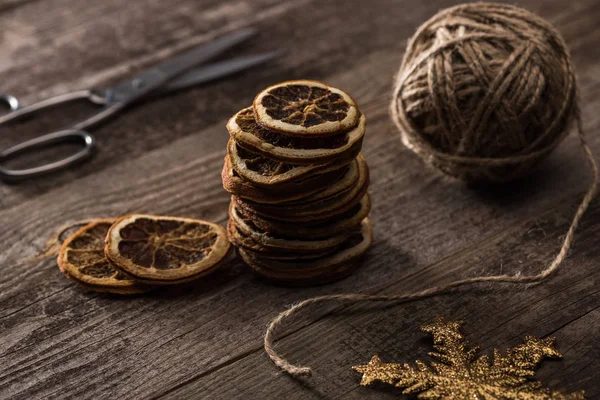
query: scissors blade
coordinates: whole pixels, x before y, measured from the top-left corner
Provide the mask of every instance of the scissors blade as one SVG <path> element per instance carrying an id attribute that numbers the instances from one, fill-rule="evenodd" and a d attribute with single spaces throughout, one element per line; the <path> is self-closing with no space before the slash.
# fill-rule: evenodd
<path id="1" fill-rule="evenodd" d="M 167 60 L 151 68 L 145 70 L 139 73 L 135 76 L 119 83 L 112 88 L 106 90 L 106 104 L 122 103 L 123 106 L 146 96 L 167 83 L 172 79 L 197 65 L 209 60 L 228 49 L 244 41 L 257 33 L 255 29 L 247 28 L 229 34 L 216 39 L 208 43 L 196 47 L 182 54 Z"/>
<path id="2" fill-rule="evenodd" d="M 246 28 L 226 35 L 216 39 L 208 43 L 199 46 L 180 55 L 166 61 L 155 67 L 170 76 L 175 76 L 188 69 L 194 66 L 209 60 L 228 49 L 248 39 L 256 34 L 256 30 L 251 28 Z"/>
<path id="3" fill-rule="evenodd" d="M 166 93 L 197 85 L 215 80 L 250 68 L 267 62 L 276 58 L 283 54 L 283 50 L 277 50 L 255 55 L 241 57 L 211 64 L 185 73 L 181 76 L 170 82 L 165 86 L 161 93 Z"/>

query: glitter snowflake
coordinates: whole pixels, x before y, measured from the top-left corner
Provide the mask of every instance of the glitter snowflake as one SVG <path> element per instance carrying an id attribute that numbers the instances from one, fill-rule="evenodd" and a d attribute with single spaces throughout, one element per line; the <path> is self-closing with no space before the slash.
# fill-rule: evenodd
<path id="1" fill-rule="evenodd" d="M 526 337 L 522 345 L 509 349 L 504 356 L 495 348 L 491 362 L 487 355 L 478 356 L 479 347 L 471 347 L 460 331 L 460 322 L 448 322 L 440 318 L 434 324 L 422 327 L 422 331 L 433 335 L 435 353 L 430 351 L 429 355 L 440 362 L 432 361 L 430 366 L 420 361 L 416 361 L 414 366 L 409 364 L 385 363 L 378 356 L 374 356 L 368 364 L 352 367 L 357 372 L 363 374 L 361 385 L 368 385 L 377 381 L 403 388 L 403 393 L 415 395 L 420 399 L 469 399 L 474 400 L 503 399 L 536 400 L 574 400 L 585 399 L 584 392 L 564 394 L 544 388 L 540 383 L 532 379 L 538 366 L 544 358 L 561 358 L 562 356 L 554 347 L 554 338 L 538 339 L 530 336 Z"/>

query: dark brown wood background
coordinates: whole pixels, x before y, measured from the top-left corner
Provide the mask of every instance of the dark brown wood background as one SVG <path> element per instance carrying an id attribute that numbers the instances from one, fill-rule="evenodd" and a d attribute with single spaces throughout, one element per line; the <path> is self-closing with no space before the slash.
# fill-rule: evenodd
<path id="1" fill-rule="evenodd" d="M 19 96 L 25 103 L 70 90 L 108 84 L 193 45 L 247 25 L 259 28 L 260 36 L 236 50 L 245 54 L 277 48 L 287 48 L 288 54 L 278 62 L 199 88 L 148 102 L 95 131 L 100 151 L 92 161 L 70 171 L 16 185 L 0 184 L 0 397 L 18 399 L 47 398 L 255 398 L 259 399 L 394 398 L 399 394 L 388 388 L 362 388 L 350 366 L 366 362 L 376 352 L 389 361 L 408 362 L 425 356 L 432 343 L 418 328 L 438 316 L 463 321 L 468 339 L 480 343 L 484 352 L 518 344 L 526 334 L 556 337 L 563 361 L 546 361 L 536 376 L 554 390 L 586 390 L 589 399 L 600 399 L 600 201 L 594 201 L 577 234 L 575 245 L 558 273 L 542 284 L 524 287 L 482 285 L 403 305 L 342 307 L 334 304 L 314 308 L 282 329 L 277 348 L 292 361 L 314 367 L 315 377 L 299 381 L 279 373 L 263 353 L 261 339 L 268 321 L 288 305 L 314 295 L 345 292 L 400 293 L 467 277 L 520 271 L 537 272 L 556 254 L 573 212 L 590 180 L 576 137 L 570 136 L 530 178 L 514 184 L 473 189 L 424 168 L 420 160 L 402 146 L 386 111 L 391 84 L 407 40 L 421 22 L 454 1 L 384 0 L 357 1 L 273 0 L 240 1 L 148 0 L 0 0 L 0 90 Z M 262 284 L 240 262 L 232 262 L 213 276 L 185 288 L 168 288 L 127 299 L 83 291 L 60 275 L 53 258 L 23 263 L 40 252 L 47 238 L 59 226 L 82 218 L 115 216 L 136 211 L 202 218 L 225 224 L 228 196 L 221 186 L 220 174 L 227 136 L 224 123 L 234 112 L 250 104 L 255 94 L 269 84 L 293 78 L 318 78 L 352 93 L 369 121 L 364 153 L 372 170 L 373 221 L 376 241 L 361 270 L 337 284 L 305 289 L 289 289 Z M 595 152 L 600 154 L 600 2 L 596 0 L 523 0 L 518 3 L 552 21 L 569 44 L 579 77 L 585 125 Z M 5 147 L 91 111 L 85 107 L 74 107 L 19 127 L 1 130 L 0 147 Z"/>

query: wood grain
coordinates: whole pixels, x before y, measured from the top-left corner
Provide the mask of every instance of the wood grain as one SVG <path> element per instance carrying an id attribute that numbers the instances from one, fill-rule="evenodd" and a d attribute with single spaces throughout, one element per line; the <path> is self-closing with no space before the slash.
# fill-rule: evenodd
<path id="1" fill-rule="evenodd" d="M 386 112 L 391 78 L 399 64 L 406 39 L 422 21 L 452 1 L 427 3 L 380 0 L 368 2 L 183 1 L 77 2 L 73 0 L 41 0 L 0 11 L 0 44 L 2 88 L 30 100 L 72 89 L 113 82 L 178 51 L 238 27 L 256 25 L 262 33 L 240 50 L 247 54 L 279 47 L 294 49 L 278 63 L 203 87 L 143 104 L 96 131 L 101 150 L 95 159 L 75 170 L 24 184 L 0 187 L 0 266 L 0 398 L 145 398 L 163 396 L 174 398 L 324 398 L 387 397 L 394 392 L 360 388 L 350 367 L 379 352 L 391 360 L 407 361 L 423 357 L 430 345 L 417 329 L 436 315 L 465 320 L 467 336 L 487 348 L 516 344 L 524 334 L 556 335 L 566 360 L 545 365 L 539 376 L 552 387 L 563 390 L 586 389 L 590 398 L 599 397 L 597 350 L 600 299 L 595 271 L 600 210 L 595 200 L 563 269 L 547 283 L 522 290 L 481 287 L 377 311 L 362 306 L 342 310 L 335 304 L 315 310 L 283 330 L 280 347 L 289 358 L 312 365 L 319 374 L 307 383 L 279 375 L 260 350 L 266 322 L 289 304 L 310 296 L 335 292 L 399 292 L 473 275 L 497 273 L 499 268 L 537 270 L 550 259 L 590 178 L 574 137 L 568 138 L 532 177 L 515 184 L 472 189 L 423 168 L 419 159 L 402 147 Z M 249 102 L 258 90 L 275 81 L 301 77 L 321 79 L 350 91 L 369 120 L 364 152 L 372 171 L 373 221 L 377 240 L 362 269 L 346 280 L 327 286 L 294 290 L 264 285 L 235 260 L 216 275 L 188 287 L 164 289 L 144 296 L 123 298 L 84 292 L 60 276 L 53 259 L 23 262 L 39 253 L 50 234 L 62 224 L 84 218 L 148 212 L 203 218 L 225 223 L 228 197 L 218 180 L 227 138 L 224 120 Z M 534 0 L 521 3 L 555 23 L 571 47 L 582 87 L 584 118 L 593 149 L 598 152 L 600 85 L 597 75 L 600 55 L 594 50 L 600 38 L 598 1 L 556 1 L 539 6 Z M 0 146 L 6 146 L 53 124 L 46 119 L 18 128 L 0 132 Z M 60 123 L 89 111 L 83 108 L 50 115 Z M 6 39 L 12 35 L 24 40 L 11 43 Z"/>
<path id="2" fill-rule="evenodd" d="M 537 376 L 550 387 L 566 391 L 586 390 L 589 398 L 596 398 L 600 393 L 596 380 L 600 377 L 594 368 L 600 365 L 595 335 L 588 335 L 600 313 L 600 274 L 595 267 L 595 261 L 600 254 L 595 244 L 600 228 L 586 225 L 586 229 L 578 237 L 578 243 L 569 264 L 548 282 L 517 291 L 513 285 L 480 286 L 460 289 L 451 293 L 420 301 L 382 307 L 363 305 L 337 309 L 325 318 L 303 328 L 297 329 L 278 343 L 279 350 L 296 362 L 315 366 L 315 375 L 309 379 L 296 380 L 284 374 L 276 374 L 260 366 L 269 361 L 261 348 L 221 369 L 218 373 L 202 374 L 165 393 L 163 398 L 187 398 L 202 394 L 209 398 L 234 398 L 241 393 L 253 393 L 259 398 L 317 399 L 322 398 L 396 398 L 398 393 L 390 390 L 376 390 L 356 387 L 361 377 L 351 371 L 350 366 L 366 363 L 374 353 L 391 362 L 411 362 L 417 359 L 430 360 L 426 353 L 431 350 L 431 340 L 417 328 L 431 322 L 441 313 L 446 318 L 463 321 L 467 339 L 479 344 L 485 354 L 497 346 L 504 348 L 517 345 L 529 334 L 540 337 L 555 336 L 564 361 L 545 361 Z M 558 248 L 557 238 L 568 226 L 572 207 L 561 207 L 561 209 L 507 231 L 438 263 L 392 283 L 376 293 L 389 294 L 417 290 L 425 286 L 443 284 L 460 277 L 505 273 L 536 273 L 548 262 L 548 251 L 555 252 Z M 589 219 L 600 218 L 600 204 L 596 202 Z"/>

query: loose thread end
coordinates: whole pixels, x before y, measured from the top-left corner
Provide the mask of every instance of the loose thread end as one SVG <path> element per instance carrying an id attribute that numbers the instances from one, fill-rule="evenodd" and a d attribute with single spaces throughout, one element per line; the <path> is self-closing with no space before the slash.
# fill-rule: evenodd
<path id="1" fill-rule="evenodd" d="M 312 375 L 312 369 L 308 367 L 298 367 L 293 366 L 286 368 L 286 372 L 291 375 L 295 377 L 311 377 Z"/>
<path id="2" fill-rule="evenodd" d="M 308 377 L 312 376 L 312 369 L 308 367 L 301 367 L 295 366 L 280 358 L 274 358 L 269 355 L 276 366 L 285 372 L 293 377 Z"/>

